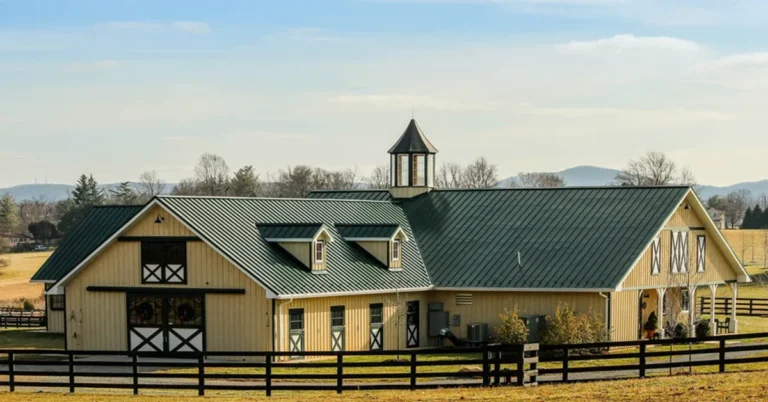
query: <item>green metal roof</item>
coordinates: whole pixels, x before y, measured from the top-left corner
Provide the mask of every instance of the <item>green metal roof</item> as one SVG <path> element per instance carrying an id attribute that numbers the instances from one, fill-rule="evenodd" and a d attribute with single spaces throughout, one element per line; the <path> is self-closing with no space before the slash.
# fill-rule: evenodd
<path id="1" fill-rule="evenodd" d="M 417 246 L 415 242 L 407 242 L 402 245 L 403 271 L 391 272 L 349 242 L 337 241 L 327 245 L 326 275 L 314 275 L 285 253 L 278 252 L 265 241 L 256 224 L 302 224 L 308 222 L 323 223 L 333 237 L 342 237 L 334 226 L 336 222 L 371 225 L 389 222 L 400 226 L 410 238 L 411 232 L 407 217 L 400 205 L 387 202 L 339 200 L 236 198 L 216 197 L 185 197 L 159 196 L 156 200 L 193 229 L 200 237 L 208 242 L 275 294 L 285 296 L 355 292 L 388 291 L 399 289 L 428 288 L 431 283 Z"/>
<path id="2" fill-rule="evenodd" d="M 37 281 L 58 281 L 78 265 L 119 229 L 141 210 L 143 206 L 97 206 L 91 208 L 78 226 L 74 229 L 34 275 L 30 280 Z"/>
<path id="3" fill-rule="evenodd" d="M 375 225 L 356 225 L 336 224 L 335 226 L 341 235 L 346 239 L 384 239 L 388 240 L 395 234 L 399 227 L 398 225 L 385 224 Z"/>
<path id="4" fill-rule="evenodd" d="M 256 224 L 264 239 L 300 239 L 310 241 L 314 238 L 323 226 L 321 223 L 316 223 L 312 224 Z"/>
<path id="5" fill-rule="evenodd" d="M 331 190 L 318 190 L 310 192 L 307 196 L 307 198 L 314 199 L 338 199 L 359 200 L 382 201 L 391 201 L 392 199 L 389 190 L 343 190 L 339 191 Z"/>
<path id="6" fill-rule="evenodd" d="M 614 289 L 687 193 L 689 187 L 649 187 L 641 188 L 603 187 L 597 188 L 523 189 L 453 190 L 435 190 L 404 202 L 404 208 L 435 287 L 466 288 L 568 289 Z M 519 251 L 521 265 L 517 265 Z"/>

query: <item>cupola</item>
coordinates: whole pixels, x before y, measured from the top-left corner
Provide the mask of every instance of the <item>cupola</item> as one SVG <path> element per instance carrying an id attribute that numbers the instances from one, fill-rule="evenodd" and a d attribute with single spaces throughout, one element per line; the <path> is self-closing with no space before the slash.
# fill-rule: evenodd
<path id="1" fill-rule="evenodd" d="M 415 120 L 411 119 L 403 134 L 389 151 L 390 157 L 390 191 L 394 198 L 409 198 L 428 191 L 434 187 L 435 169 L 435 156 L 438 151 L 426 137 L 421 130 Z"/>

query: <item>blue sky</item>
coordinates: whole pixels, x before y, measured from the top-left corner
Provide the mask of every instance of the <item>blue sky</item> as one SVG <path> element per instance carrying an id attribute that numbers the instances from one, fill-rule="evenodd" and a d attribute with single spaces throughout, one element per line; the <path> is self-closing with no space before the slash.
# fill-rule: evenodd
<path id="1" fill-rule="evenodd" d="M 136 179 L 141 172 L 154 169 L 168 182 L 191 176 L 197 157 L 205 151 L 223 155 L 233 170 L 247 164 L 266 174 L 301 162 L 333 169 L 356 168 L 362 177 L 387 160 L 385 152 L 403 130 L 412 113 L 440 152 L 439 160 L 467 163 L 481 154 L 498 164 L 503 177 L 522 171 L 553 171 L 584 164 L 618 168 L 649 150 L 661 150 L 692 169 L 702 184 L 722 184 L 767 178 L 760 164 L 768 143 L 764 109 L 768 96 L 768 3 L 756 1 L 509 0 L 251 1 L 70 1 L 0 0 L 0 187 L 33 182 L 72 183 L 81 172 L 92 173 L 103 183 Z"/>

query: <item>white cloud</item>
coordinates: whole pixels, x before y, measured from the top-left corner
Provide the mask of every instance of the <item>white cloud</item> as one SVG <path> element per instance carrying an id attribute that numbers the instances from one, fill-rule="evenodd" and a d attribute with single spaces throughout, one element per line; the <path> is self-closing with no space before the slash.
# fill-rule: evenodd
<path id="1" fill-rule="evenodd" d="M 644 49 L 661 50 L 694 51 L 702 49 L 702 46 L 692 41 L 673 37 L 661 36 L 654 36 L 640 37 L 630 34 L 620 34 L 611 37 L 588 41 L 574 41 L 558 46 L 569 52 L 580 53 L 593 51 L 601 49 L 622 50 L 640 50 Z"/>
<path id="2" fill-rule="evenodd" d="M 753 67 L 768 67 L 768 52 L 755 52 L 753 53 L 746 53 L 730 55 L 713 60 L 701 63 L 695 66 L 695 70 L 702 72 L 715 71 L 730 68 Z"/>
<path id="3" fill-rule="evenodd" d="M 111 21 L 99 25 L 110 29 L 117 30 L 148 32 L 152 32 L 173 31 L 191 34 L 206 34 L 210 33 L 212 29 L 208 23 L 199 21 L 178 21 L 164 22 L 142 21 Z"/>
<path id="4" fill-rule="evenodd" d="M 95 61 L 76 62 L 69 64 L 68 69 L 76 71 L 89 71 L 108 70 L 112 70 L 116 69 L 120 67 L 120 63 L 115 60 L 99 60 Z"/>

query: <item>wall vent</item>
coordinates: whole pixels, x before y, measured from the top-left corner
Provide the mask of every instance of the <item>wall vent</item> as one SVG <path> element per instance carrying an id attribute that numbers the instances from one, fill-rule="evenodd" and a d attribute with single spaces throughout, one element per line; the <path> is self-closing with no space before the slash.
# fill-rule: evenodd
<path id="1" fill-rule="evenodd" d="M 472 305 L 472 294 L 456 294 L 456 305 Z"/>

